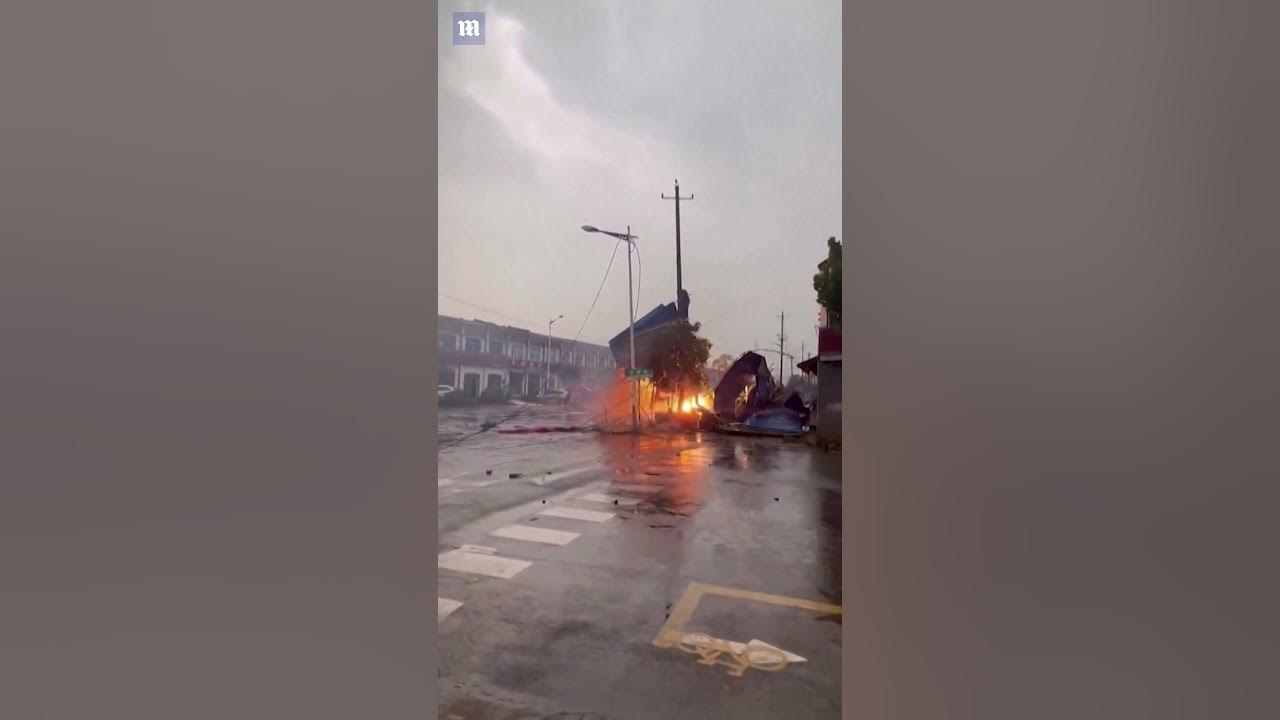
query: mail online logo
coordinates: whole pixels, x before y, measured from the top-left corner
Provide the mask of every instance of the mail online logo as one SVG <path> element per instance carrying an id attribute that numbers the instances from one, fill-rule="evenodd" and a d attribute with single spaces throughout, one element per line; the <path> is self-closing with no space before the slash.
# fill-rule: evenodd
<path id="1" fill-rule="evenodd" d="M 483 12 L 453 12 L 453 20 L 452 41 L 454 45 L 483 45 L 485 41 L 485 24 Z"/>

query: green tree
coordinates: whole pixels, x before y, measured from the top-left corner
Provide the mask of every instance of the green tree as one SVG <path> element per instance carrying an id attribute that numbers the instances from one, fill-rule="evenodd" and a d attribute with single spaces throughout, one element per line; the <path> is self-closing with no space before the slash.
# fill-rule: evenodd
<path id="1" fill-rule="evenodd" d="M 710 355 L 711 345 L 710 341 L 697 336 L 701 324 L 682 320 L 658 331 L 651 344 L 647 366 L 653 370 L 653 382 L 665 392 L 677 392 L 679 401 L 683 402 L 684 390 L 700 388 L 705 382 L 704 370 Z"/>
<path id="2" fill-rule="evenodd" d="M 819 266 L 819 272 L 814 275 L 813 282 L 818 302 L 827 312 L 830 323 L 835 326 L 839 326 L 841 320 L 842 294 L 841 284 L 842 272 L 842 245 L 834 236 L 827 241 L 828 249 L 828 256 Z"/>

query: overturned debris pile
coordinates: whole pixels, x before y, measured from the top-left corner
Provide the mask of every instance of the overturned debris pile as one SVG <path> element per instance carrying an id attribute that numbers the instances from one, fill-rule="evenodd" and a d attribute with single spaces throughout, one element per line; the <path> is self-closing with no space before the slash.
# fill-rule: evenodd
<path id="1" fill-rule="evenodd" d="M 714 391 L 713 408 L 716 414 L 725 419 L 744 420 L 752 413 L 769 406 L 776 391 L 776 385 L 769 371 L 764 357 L 754 352 L 747 352 L 740 357 L 725 373 Z"/>
<path id="2" fill-rule="evenodd" d="M 746 352 L 724 374 L 714 392 L 713 413 L 704 413 L 700 427 L 704 429 L 734 434 L 759 435 L 778 437 L 797 437 L 805 434 L 810 411 L 798 394 L 793 392 L 782 402 L 779 389 L 770 372 L 765 358 L 754 352 Z"/>

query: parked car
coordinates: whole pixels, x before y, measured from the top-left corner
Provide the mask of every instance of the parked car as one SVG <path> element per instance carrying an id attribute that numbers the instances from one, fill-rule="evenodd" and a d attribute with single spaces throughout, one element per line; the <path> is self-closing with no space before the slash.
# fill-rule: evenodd
<path id="1" fill-rule="evenodd" d="M 568 396 L 567 391 L 562 389 L 554 389 L 545 391 L 538 397 L 539 401 L 546 404 L 557 404 L 565 402 Z"/>
<path id="2" fill-rule="evenodd" d="M 438 385 L 438 399 L 446 396 L 455 391 L 454 387 L 447 385 Z"/>
<path id="3" fill-rule="evenodd" d="M 575 405 L 583 405 L 595 403 L 599 395 L 598 389 L 588 384 L 583 384 L 569 389 L 570 397 L 570 402 Z"/>

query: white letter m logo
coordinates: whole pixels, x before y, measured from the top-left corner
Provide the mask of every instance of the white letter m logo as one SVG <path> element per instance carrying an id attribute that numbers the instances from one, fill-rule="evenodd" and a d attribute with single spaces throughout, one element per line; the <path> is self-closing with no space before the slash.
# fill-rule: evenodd
<path id="1" fill-rule="evenodd" d="M 484 13 L 467 12 L 465 13 L 453 13 L 453 27 L 452 40 L 454 45 L 485 45 L 485 22 Z"/>

